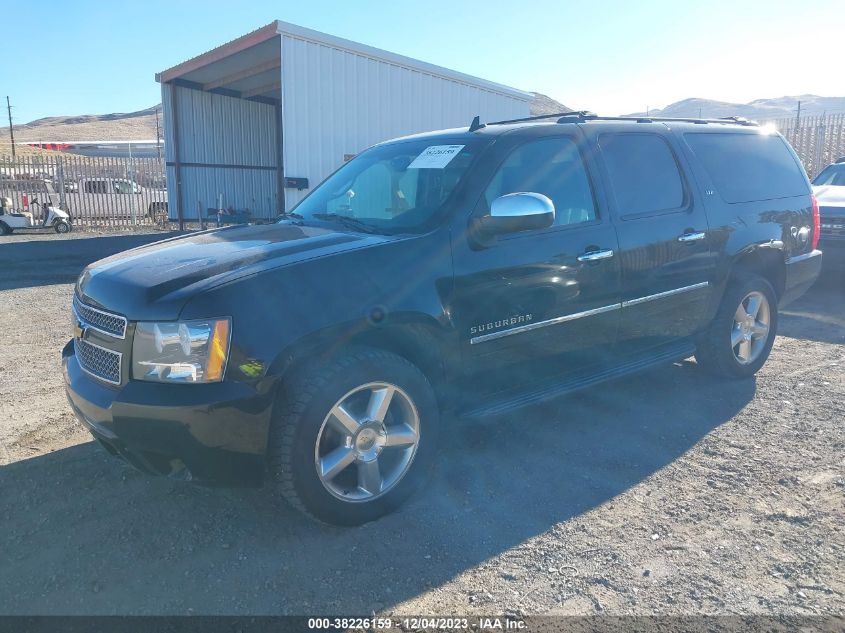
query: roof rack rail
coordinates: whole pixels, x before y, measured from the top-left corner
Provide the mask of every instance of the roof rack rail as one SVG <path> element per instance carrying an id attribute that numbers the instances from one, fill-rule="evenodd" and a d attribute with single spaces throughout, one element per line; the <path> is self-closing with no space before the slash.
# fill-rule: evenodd
<path id="1" fill-rule="evenodd" d="M 498 121 L 488 123 L 488 125 L 502 125 L 525 122 L 535 121 L 549 118 L 562 117 L 569 115 L 584 115 L 593 114 L 586 111 L 582 111 L 578 112 L 574 112 L 552 113 L 522 118 Z"/>
<path id="2" fill-rule="evenodd" d="M 758 122 L 735 116 L 719 118 L 697 118 L 641 116 L 637 117 L 623 116 L 601 116 L 586 110 L 554 113 L 514 119 L 491 122 L 486 124 L 479 123 L 479 117 L 474 118 L 469 131 L 474 131 L 488 125 L 503 125 L 536 121 L 552 118 L 557 118 L 557 123 L 570 123 L 574 121 L 598 120 L 615 121 L 634 121 L 642 123 L 657 122 L 684 122 L 698 124 L 735 124 L 747 126 L 759 126 Z"/>
<path id="3" fill-rule="evenodd" d="M 633 121 L 645 123 L 650 122 L 685 122 L 699 124 L 717 123 L 720 124 L 735 124 L 751 126 L 758 126 L 758 122 L 748 120 L 742 117 L 706 118 L 659 117 L 647 116 L 632 117 L 626 116 L 600 116 L 590 113 L 571 112 L 561 117 L 558 121 L 560 123 L 569 123 L 574 117 L 583 120 Z"/>

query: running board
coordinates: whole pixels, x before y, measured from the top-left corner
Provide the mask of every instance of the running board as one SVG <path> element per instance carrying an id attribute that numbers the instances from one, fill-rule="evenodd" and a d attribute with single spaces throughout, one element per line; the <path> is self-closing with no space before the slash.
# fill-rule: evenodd
<path id="1" fill-rule="evenodd" d="M 532 390 L 523 390 L 490 396 L 485 404 L 468 409 L 459 411 L 457 415 L 462 418 L 479 418 L 504 414 L 524 407 L 543 403 L 600 383 L 622 377 L 654 367 L 685 359 L 693 355 L 696 347 L 690 340 L 682 343 L 674 344 L 646 357 L 637 357 L 622 364 L 584 375 L 576 375 L 568 378 L 547 380 Z"/>

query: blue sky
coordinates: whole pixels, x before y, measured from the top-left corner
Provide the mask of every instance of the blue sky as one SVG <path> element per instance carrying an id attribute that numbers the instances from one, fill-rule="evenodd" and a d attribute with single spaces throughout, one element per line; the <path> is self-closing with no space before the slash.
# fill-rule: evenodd
<path id="1" fill-rule="evenodd" d="M 553 1 L 521 2 L 441 0 L 416 1 L 314 0 L 300 2 L 191 0 L 114 2 L 42 0 L 38 2 L 4 2 L 4 51 L 0 65 L 0 96 L 10 95 L 17 124 L 44 116 L 132 111 L 155 104 L 160 96 L 153 74 L 267 23 L 281 19 L 526 90 L 544 92 L 572 108 L 617 114 L 663 106 L 689 96 L 741 102 L 759 98 L 812 93 L 824 96 L 845 96 L 845 75 L 842 71 L 842 43 L 845 39 L 845 0 L 735 1 Z"/>

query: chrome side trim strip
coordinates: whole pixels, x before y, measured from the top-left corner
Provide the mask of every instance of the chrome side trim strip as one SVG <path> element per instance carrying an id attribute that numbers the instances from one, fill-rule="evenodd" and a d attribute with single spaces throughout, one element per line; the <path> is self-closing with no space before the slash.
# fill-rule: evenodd
<path id="1" fill-rule="evenodd" d="M 651 295 L 645 296 L 622 302 L 622 307 L 628 307 L 678 294 L 709 286 L 709 282 L 703 282 Z"/>
<path id="2" fill-rule="evenodd" d="M 567 315 L 495 332 L 471 338 L 469 344 L 476 344 L 549 326 L 554 325 L 627 307 L 709 286 L 709 282 L 703 282 L 683 287 L 614 304 Z"/>
<path id="3" fill-rule="evenodd" d="M 509 329 L 474 337 L 470 339 L 470 344 L 476 344 L 549 326 L 619 309 L 623 306 L 619 303 L 610 305 L 584 311 L 533 323 Z"/>

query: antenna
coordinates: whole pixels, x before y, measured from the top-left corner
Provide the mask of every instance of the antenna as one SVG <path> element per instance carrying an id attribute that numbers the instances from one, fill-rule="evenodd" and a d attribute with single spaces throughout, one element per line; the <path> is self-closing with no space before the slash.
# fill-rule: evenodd
<path id="1" fill-rule="evenodd" d="M 476 115 L 472 121 L 469 127 L 468 132 L 474 132 L 485 127 L 485 124 L 480 122 L 480 116 Z"/>

